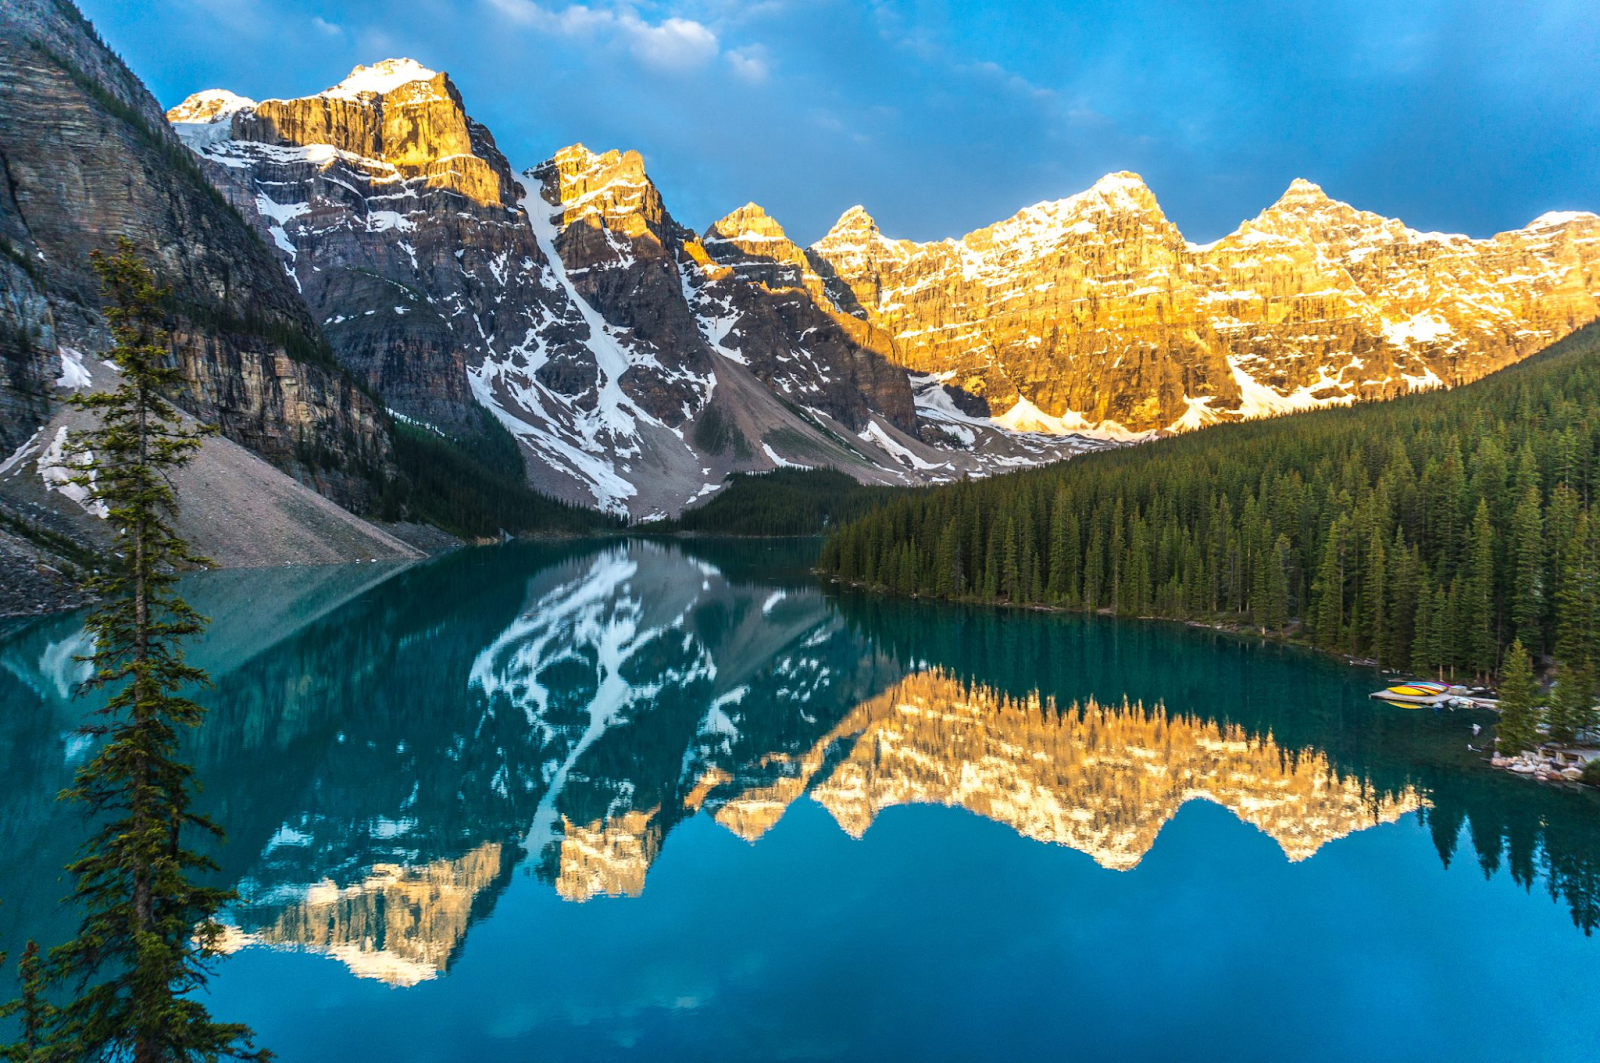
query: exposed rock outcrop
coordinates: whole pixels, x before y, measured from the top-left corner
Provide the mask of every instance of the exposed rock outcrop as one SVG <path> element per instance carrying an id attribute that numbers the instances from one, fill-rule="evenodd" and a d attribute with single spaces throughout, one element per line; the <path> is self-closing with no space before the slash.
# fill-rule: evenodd
<path id="1" fill-rule="evenodd" d="M 172 472 L 171 480 L 180 501 L 172 526 L 197 553 L 219 568 L 325 564 L 419 558 L 422 552 L 329 500 L 265 461 L 259 454 L 223 435 L 206 438 L 188 464 Z M 26 529 L 44 548 L 28 584 L 43 588 L 54 583 L 55 593 L 33 595 L 35 608 L 15 595 L 0 594 L 0 616 L 66 606 L 84 600 L 73 586 L 87 555 L 106 555 L 119 548 L 102 503 L 90 499 L 82 486 L 73 482 L 68 440 L 95 427 L 94 413 L 64 405 L 0 463 L 0 522 Z M 120 383 L 114 369 L 73 352 L 66 356 L 63 377 L 75 389 L 106 391 Z M 226 363 L 201 362 L 195 368 L 207 381 L 226 380 Z M 48 556 L 54 548 L 75 556 L 76 563 Z"/>
<path id="2" fill-rule="evenodd" d="M 871 411 L 881 412 L 896 428 L 915 433 L 916 413 L 909 381 L 896 364 L 892 339 L 882 329 L 838 310 L 802 249 L 789 239 L 779 223 L 753 202 L 712 224 L 701 240 L 710 259 L 728 271 L 702 270 L 703 282 L 695 293 L 706 317 L 731 323 L 717 341 L 724 351 L 738 352 L 767 385 L 803 404 L 822 408 L 856 432 L 866 427 Z"/>
<path id="3" fill-rule="evenodd" d="M 480 431 L 482 406 L 524 443 L 530 482 L 561 497 L 639 516 L 673 511 L 716 488 L 729 470 L 769 468 L 778 461 L 755 444 L 773 432 L 881 482 L 898 482 L 915 470 L 870 448 L 838 447 L 814 418 L 838 416 L 848 428 L 866 427 L 875 392 L 890 396 L 896 422 L 915 428 L 904 371 L 871 355 L 877 379 L 864 395 L 847 334 L 806 304 L 795 307 L 831 329 L 840 367 L 838 379 L 814 379 L 792 399 L 814 414 L 787 408 L 736 362 L 715 354 L 692 304 L 703 269 L 718 270 L 692 233 L 671 220 L 637 153 L 593 153 L 574 145 L 518 181 L 484 128 L 468 117 L 449 78 L 403 59 L 354 70 L 342 83 L 309 98 L 255 102 L 217 89 L 193 95 L 167 116 L 218 185 L 278 249 L 283 267 L 321 322 L 340 362 L 380 393 L 397 414 L 461 439 Z M 806 330 L 783 300 L 767 300 L 741 281 L 735 293 L 776 351 Z"/>
<path id="4" fill-rule="evenodd" d="M 1540 349 L 1600 314 L 1600 218 L 1587 213 L 1546 214 L 1526 228 L 1484 240 L 1418 231 L 1331 199 L 1312 183 L 1297 179 L 1278 202 L 1219 242 L 1201 247 L 1187 243 L 1136 174 L 1109 174 L 1084 193 L 1027 208 L 1009 219 L 956 240 L 922 243 L 886 238 L 863 208 L 849 209 L 828 234 L 809 249 L 813 266 L 838 304 L 893 334 L 901 363 L 987 399 L 992 413 L 1014 428 L 1127 430 L 1175 429 L 1363 399 L 1391 397 L 1412 388 L 1465 383 Z"/>
<path id="5" fill-rule="evenodd" d="M 567 147 L 530 173 L 555 227 L 554 244 L 574 291 L 600 314 L 636 356 L 618 382 L 622 390 L 650 416 L 673 428 L 696 415 L 710 395 L 713 375 L 712 355 L 684 298 L 678 262 L 684 241 L 693 237 L 670 217 L 653 182 L 646 176 L 641 156 L 635 151 L 595 154 L 580 144 Z"/>
<path id="6" fill-rule="evenodd" d="M 167 126 L 154 99 L 69 4 L 21 0 L 0 10 L 0 148 L 7 179 L 0 200 L 3 284 L 0 299 L 0 445 L 12 451 L 51 413 L 62 387 L 72 384 L 70 363 L 110 346 L 89 255 L 128 237 L 171 290 L 174 347 L 189 386 L 180 400 L 189 410 L 327 495 L 357 509 L 366 503 L 371 479 L 390 470 L 390 444 L 383 410 L 334 368 L 317 329 L 274 256 L 216 191 Z M 319 460 L 304 460 L 304 441 L 315 441 Z"/>
<path id="7" fill-rule="evenodd" d="M 210 174 L 277 248 L 289 277 L 320 322 L 338 358 L 401 414 L 457 435 L 471 435 L 481 426 L 467 375 L 468 366 L 531 340 L 557 348 L 581 347 L 583 324 L 553 294 L 543 275 L 547 267 L 518 205 L 519 185 L 486 129 L 469 118 L 450 79 L 406 59 L 356 68 L 343 82 L 313 97 L 256 102 L 216 90 L 194 95 L 167 114 L 182 138 L 207 161 Z"/>
<path id="8" fill-rule="evenodd" d="M 1231 236 L 1203 248 L 1187 243 L 1136 174 L 1109 174 L 1084 193 L 1034 207 L 959 239 L 924 244 L 886 238 L 863 208 L 850 208 L 825 238 L 804 250 L 759 205 L 746 204 L 697 235 L 674 220 L 638 152 L 570 147 L 517 176 L 446 76 L 402 58 L 355 69 L 342 83 L 308 98 L 254 102 L 217 89 L 197 94 L 167 114 L 228 198 L 255 219 L 346 365 L 405 417 L 461 438 L 475 433 L 484 407 L 523 443 L 531 483 L 558 496 L 638 517 L 673 512 L 717 489 L 729 471 L 828 465 L 874 483 L 934 483 L 1050 461 L 1116 440 L 1468 381 L 1528 354 L 1600 313 L 1600 218 L 1549 214 L 1525 230 L 1482 240 L 1422 233 L 1334 201 L 1305 181 Z M 19 354 L 8 363 L 18 380 L 38 379 L 41 369 Z"/>
<path id="9" fill-rule="evenodd" d="M 517 178 L 484 128 L 469 117 L 450 78 L 404 58 L 356 68 L 343 82 L 311 97 L 257 102 L 219 89 L 196 93 L 166 115 L 220 189 L 278 250 L 283 267 L 321 324 L 340 362 L 378 393 L 396 414 L 461 439 L 481 430 L 481 406 L 522 441 L 531 483 L 560 497 L 635 516 L 673 513 L 719 488 L 728 472 L 826 464 L 876 484 L 936 482 L 1070 455 L 1095 445 L 1083 439 L 1017 435 L 982 422 L 929 428 L 887 331 L 842 310 L 777 223 L 753 207 L 701 237 L 674 221 L 638 153 L 569 147 Z"/>

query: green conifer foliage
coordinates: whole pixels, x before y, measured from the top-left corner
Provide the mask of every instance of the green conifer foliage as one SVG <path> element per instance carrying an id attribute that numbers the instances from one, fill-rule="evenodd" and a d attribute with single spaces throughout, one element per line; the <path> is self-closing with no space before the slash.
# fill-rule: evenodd
<path id="1" fill-rule="evenodd" d="M 46 1036 L 62 1058 L 161 1061 L 265 1058 L 244 1026 L 213 1021 L 200 995 L 221 930 L 214 913 L 232 894 L 197 882 L 214 863 L 188 844 L 193 837 L 220 839 L 221 829 L 194 809 L 192 769 L 177 758 L 178 732 L 200 724 L 205 710 L 179 692 L 206 681 L 204 673 L 185 662 L 181 646 L 205 622 L 176 594 L 176 568 L 200 562 L 172 526 L 177 501 L 168 474 L 188 461 L 200 444 L 201 429 L 187 424 L 166 398 L 181 383 L 162 326 L 164 293 L 125 239 L 114 255 L 94 257 L 116 345 L 110 356 L 121 378 L 114 391 L 77 395 L 77 404 L 99 415 L 99 426 L 78 439 L 79 482 L 105 511 L 119 542 L 120 561 L 92 581 L 98 601 L 86 624 L 94 639 L 88 688 L 106 691 L 107 700 L 86 729 L 102 742 L 62 797 L 81 804 L 96 827 L 67 871 L 76 882 L 71 896 L 82 916 L 76 936 L 50 953 L 50 976 L 68 996 Z"/>
<path id="2" fill-rule="evenodd" d="M 1539 720 L 1539 689 L 1529 656 L 1520 640 L 1514 640 L 1508 650 L 1500 686 L 1500 721 L 1497 740 L 1501 753 L 1512 754 L 1535 748 L 1539 744 L 1540 736 L 1537 727 Z"/>
<path id="3" fill-rule="evenodd" d="M 936 580 L 928 592 L 958 599 L 1057 606 L 1229 623 L 1301 638 L 1332 652 L 1377 657 L 1386 665 L 1450 677 L 1495 675 L 1510 640 L 1517 637 L 1536 663 L 1560 670 L 1600 663 L 1600 522 L 1588 511 L 1600 489 L 1600 325 L 1591 325 L 1546 351 L 1476 383 L 1447 391 L 1208 429 L 1125 449 L 1098 452 L 1050 467 L 905 493 L 836 530 L 823 567 L 843 574 L 845 558 L 855 558 L 855 581 L 894 591 L 900 571 L 867 571 L 885 548 L 916 538 L 919 570 L 959 568 L 965 581 Z M 950 524 L 961 530 L 953 544 L 941 533 Z"/>

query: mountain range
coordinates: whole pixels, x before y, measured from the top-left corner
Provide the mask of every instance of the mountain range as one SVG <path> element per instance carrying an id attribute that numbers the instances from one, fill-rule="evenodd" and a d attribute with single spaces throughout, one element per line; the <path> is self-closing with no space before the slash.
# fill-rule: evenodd
<path id="1" fill-rule="evenodd" d="M 637 153 L 568 147 L 516 178 L 486 130 L 467 116 L 450 78 L 404 58 L 374 64 L 311 98 L 257 102 L 217 90 L 196 94 L 166 116 L 269 233 L 344 364 L 357 368 L 400 414 L 460 432 L 476 399 L 528 445 L 532 481 L 555 494 L 639 516 L 676 509 L 714 488 L 729 469 L 791 464 L 855 465 L 866 478 L 934 482 L 1063 454 L 1043 441 L 1082 435 L 1118 439 L 1470 381 L 1544 346 L 1600 314 L 1600 218 L 1588 213 L 1550 214 L 1489 240 L 1422 232 L 1336 201 L 1305 180 L 1231 235 L 1206 247 L 1187 243 L 1136 174 L 1110 174 L 1083 193 L 1033 207 L 960 239 L 923 244 L 885 237 L 863 208 L 851 207 L 818 243 L 802 249 L 762 207 L 750 202 L 697 234 L 675 222 Z"/>
<path id="2" fill-rule="evenodd" d="M 697 233 L 674 219 L 638 152 L 567 147 L 522 171 L 513 167 L 447 76 L 409 59 L 384 59 L 307 98 L 254 100 L 213 88 L 165 112 L 73 8 L 55 0 L 18 0 L 0 18 L 7 87 L 0 142 L 11 181 L 1 195 L 0 444 L 10 456 L 0 474 L 7 509 L 64 533 L 83 531 L 83 513 L 66 520 L 49 474 L 64 392 L 85 385 L 108 342 L 86 253 L 129 235 L 173 288 L 175 348 L 189 384 L 183 406 L 278 472 L 358 513 L 374 514 L 398 471 L 393 440 L 408 432 L 482 451 L 509 432 L 530 485 L 557 498 L 634 519 L 674 514 L 717 491 L 730 473 L 793 466 L 840 468 L 866 484 L 937 484 L 1055 461 L 1088 450 L 1218 423 L 1466 383 L 1536 351 L 1600 315 L 1600 217 L 1555 212 L 1489 239 L 1421 232 L 1337 201 L 1303 179 L 1227 237 L 1204 246 L 1188 243 L 1138 176 L 1124 172 L 960 238 L 924 243 L 886 237 L 863 207 L 850 207 L 822 240 L 803 248 L 762 207 L 750 202 Z"/>

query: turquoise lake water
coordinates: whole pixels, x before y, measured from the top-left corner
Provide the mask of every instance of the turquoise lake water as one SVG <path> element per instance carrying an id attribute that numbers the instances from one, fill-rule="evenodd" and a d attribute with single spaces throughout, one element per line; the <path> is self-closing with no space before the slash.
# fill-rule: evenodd
<path id="1" fill-rule="evenodd" d="M 213 626 L 191 656 L 214 675 L 210 718 L 191 746 L 208 808 L 228 829 L 221 876 L 240 893 L 209 1000 L 218 1017 L 250 1023 L 282 1060 L 1060 1060 L 1519 1060 L 1600 1058 L 1600 799 L 1492 772 L 1483 761 L 1493 714 L 1399 709 L 1366 698 L 1386 678 L 1297 650 L 1170 624 L 949 607 L 832 593 L 805 573 L 816 543 L 614 542 L 473 549 L 409 568 L 374 565 L 203 574 L 185 585 Z M 72 926 L 59 870 L 84 828 L 53 796 L 87 752 L 74 733 L 82 619 L 66 615 L 0 633 L 0 842 L 0 948 L 59 940 Z"/>

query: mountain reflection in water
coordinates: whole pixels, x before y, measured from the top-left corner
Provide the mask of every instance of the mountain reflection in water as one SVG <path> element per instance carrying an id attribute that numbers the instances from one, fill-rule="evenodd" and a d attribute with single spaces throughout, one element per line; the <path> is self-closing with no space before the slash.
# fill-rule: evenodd
<path id="1" fill-rule="evenodd" d="M 914 675 L 851 711 L 806 761 L 818 768 L 806 789 L 853 838 L 862 836 L 882 808 L 923 802 L 959 806 L 1012 828 L 1025 837 L 1078 849 L 1106 869 L 1131 870 L 1150 849 L 1163 825 L 1189 800 L 1213 801 L 1275 839 L 1291 861 L 1305 859 L 1328 841 L 1396 818 L 1421 804 L 1413 789 L 1394 796 L 1372 795 L 1354 777 L 1337 778 L 1325 756 L 1310 749 L 1292 756 L 1269 737 L 1253 738 L 1240 728 L 1135 705 L 1103 706 L 1094 700 L 1063 709 L 1036 694 L 1015 699 L 935 670 Z M 825 755 L 835 741 L 848 750 L 840 757 Z"/>
<path id="2" fill-rule="evenodd" d="M 1585 933 L 1595 927 L 1600 834 L 1591 800 L 1490 775 L 1468 749 L 1469 719 L 1376 707 L 1359 694 L 1373 677 L 1304 654 L 1177 627 L 827 597 L 803 576 L 803 555 L 743 555 L 635 541 L 603 546 L 524 546 L 468 551 L 414 568 L 363 567 L 209 576 L 191 584 L 197 606 L 217 619 L 194 658 L 216 677 L 212 714 L 193 749 L 210 812 L 230 827 L 222 874 L 241 896 L 229 910 L 229 944 L 323 952 L 359 975 L 406 987 L 439 977 L 521 867 L 568 901 L 638 896 L 675 826 L 700 815 L 755 843 L 802 797 L 818 803 L 854 838 L 893 805 L 957 806 L 1036 841 L 1077 849 L 1106 869 L 1133 869 L 1186 801 L 1211 801 L 1267 834 L 1296 862 L 1337 838 L 1419 812 L 1447 865 L 1465 835 L 1486 875 L 1502 869 L 1564 901 Z M 77 821 L 51 799 L 83 754 L 70 730 L 85 706 L 66 701 L 82 623 L 62 617 L 0 641 L 0 689 L 9 705 L 1 839 L 17 857 L 0 876 L 0 931 L 52 940 L 64 926 L 57 877 Z"/>

